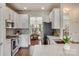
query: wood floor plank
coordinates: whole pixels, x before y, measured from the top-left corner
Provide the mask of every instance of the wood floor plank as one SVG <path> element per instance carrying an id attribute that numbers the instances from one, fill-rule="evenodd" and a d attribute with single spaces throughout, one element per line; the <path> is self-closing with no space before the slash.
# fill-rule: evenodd
<path id="1" fill-rule="evenodd" d="M 20 48 L 18 52 L 17 52 L 15 56 L 29 56 L 29 48 Z"/>
<path id="2" fill-rule="evenodd" d="M 20 48 L 19 51 L 14 55 L 17 56 L 30 56 L 29 49 L 30 48 Z M 36 45 L 40 44 L 39 43 L 39 40 L 31 40 L 31 46 Z"/>

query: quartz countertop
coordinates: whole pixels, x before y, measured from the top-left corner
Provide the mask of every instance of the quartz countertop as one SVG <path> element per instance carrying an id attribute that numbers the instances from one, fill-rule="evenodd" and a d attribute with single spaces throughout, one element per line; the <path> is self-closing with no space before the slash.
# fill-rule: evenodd
<path id="1" fill-rule="evenodd" d="M 49 40 L 60 41 L 61 41 L 60 37 L 54 36 L 48 36 L 50 35 L 47 36 Z"/>
<path id="2" fill-rule="evenodd" d="M 32 55 L 35 56 L 78 56 L 79 54 L 79 50 L 78 52 L 79 48 L 79 44 L 70 44 L 70 50 L 67 51 L 63 50 L 64 44 L 58 44 L 56 45 L 38 45 L 34 46 L 33 53 Z"/>
<path id="3" fill-rule="evenodd" d="M 18 38 L 20 36 L 16 35 L 7 35 L 6 38 Z"/>

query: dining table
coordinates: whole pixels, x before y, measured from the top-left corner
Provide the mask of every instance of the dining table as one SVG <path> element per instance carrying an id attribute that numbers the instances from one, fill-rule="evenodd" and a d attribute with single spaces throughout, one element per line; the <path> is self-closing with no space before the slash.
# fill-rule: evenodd
<path id="1" fill-rule="evenodd" d="M 64 49 L 64 46 L 66 45 L 62 44 L 54 44 L 52 45 L 37 45 L 33 46 L 33 51 L 32 56 L 79 56 L 79 44 L 68 44 L 70 45 L 70 49 L 68 50 Z"/>

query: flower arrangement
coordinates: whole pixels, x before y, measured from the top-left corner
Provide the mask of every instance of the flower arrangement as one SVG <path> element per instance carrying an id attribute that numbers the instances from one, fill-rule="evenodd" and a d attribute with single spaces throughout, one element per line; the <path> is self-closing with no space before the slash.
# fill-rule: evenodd
<path id="1" fill-rule="evenodd" d="M 71 37 L 67 35 L 64 35 L 63 40 L 66 45 L 66 43 L 69 44 L 71 40 Z"/>

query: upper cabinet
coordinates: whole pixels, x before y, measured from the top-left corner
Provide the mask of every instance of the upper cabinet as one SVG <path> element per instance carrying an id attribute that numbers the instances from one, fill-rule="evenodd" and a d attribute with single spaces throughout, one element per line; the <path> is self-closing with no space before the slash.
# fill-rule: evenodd
<path id="1" fill-rule="evenodd" d="M 6 6 L 6 10 L 5 8 L 6 12 L 6 17 L 5 15 L 6 22 L 6 26 L 7 28 L 11 28 L 15 27 L 15 23 L 14 23 L 16 19 L 16 12 L 11 9 L 10 8 Z"/>
<path id="2" fill-rule="evenodd" d="M 58 8 L 54 8 L 49 15 L 50 21 L 52 21 L 52 29 L 60 29 L 60 9 Z"/>
<path id="3" fill-rule="evenodd" d="M 19 24 L 21 28 L 25 28 L 25 29 L 29 28 L 29 18 L 28 14 L 19 14 L 19 17 L 18 22 L 19 20 L 18 26 Z"/>
<path id="4" fill-rule="evenodd" d="M 14 11 L 8 7 L 6 7 L 5 11 L 6 9 L 6 21 L 8 22 L 12 22 L 14 18 L 13 14 L 14 16 Z"/>
<path id="5" fill-rule="evenodd" d="M 19 23 L 18 14 L 19 13 L 14 12 L 14 17 L 13 15 L 14 19 L 13 21 L 14 23 L 14 28 L 20 28 L 19 24 L 20 25 Z"/>
<path id="6" fill-rule="evenodd" d="M 29 28 L 29 23 L 28 18 L 29 18 L 27 14 L 19 14 L 17 13 L 13 10 L 8 7 L 6 7 L 6 19 L 7 23 L 12 23 L 13 24 L 13 28 L 21 29 L 25 29 Z"/>
<path id="7" fill-rule="evenodd" d="M 9 20 L 9 8 L 7 7 L 5 9 L 6 13 L 6 17 L 5 15 L 6 20 Z"/>

